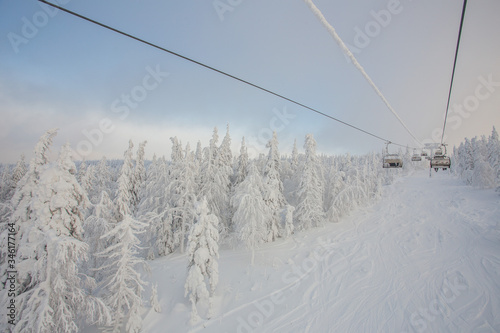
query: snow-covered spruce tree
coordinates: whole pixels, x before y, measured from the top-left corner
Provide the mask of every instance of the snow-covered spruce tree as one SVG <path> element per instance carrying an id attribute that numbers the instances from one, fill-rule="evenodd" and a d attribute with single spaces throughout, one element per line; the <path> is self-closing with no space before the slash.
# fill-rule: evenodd
<path id="1" fill-rule="evenodd" d="M 488 152 L 488 156 L 487 158 L 490 165 L 494 171 L 495 177 L 495 186 L 500 186 L 500 139 L 495 127 L 492 128 L 492 133 L 488 139 L 487 148 Z"/>
<path id="2" fill-rule="evenodd" d="M 113 332 L 121 332 L 124 325 L 127 332 L 139 332 L 142 326 L 140 312 L 142 305 L 142 293 L 146 284 L 137 270 L 141 265 L 145 270 L 149 270 L 145 261 L 138 257 L 140 241 L 137 235 L 143 232 L 146 225 L 133 218 L 132 211 L 131 190 L 134 188 L 132 184 L 135 178 L 131 168 L 132 142 L 129 142 L 129 148 L 125 153 L 125 159 L 120 173 L 117 199 L 118 223 L 108 232 L 101 237 L 109 244 L 107 248 L 97 255 L 107 258 L 106 264 L 100 268 L 103 274 L 102 293 L 106 304 L 112 309 L 113 317 Z"/>
<path id="3" fill-rule="evenodd" d="M 109 197 L 113 199 L 114 191 L 112 181 L 111 172 L 109 167 L 105 156 L 104 155 L 98 164 L 97 163 L 95 178 L 95 191 L 98 195 L 99 199 L 102 192 L 106 191 Z"/>
<path id="4" fill-rule="evenodd" d="M 92 213 L 85 220 L 83 237 L 85 242 L 89 245 L 88 250 L 88 258 L 82 265 L 85 271 L 95 279 L 97 283 L 101 282 L 103 274 L 98 269 L 105 264 L 105 258 L 97 255 L 99 253 L 105 250 L 109 245 L 107 241 L 100 236 L 107 233 L 110 229 L 116 225 L 116 221 L 114 219 L 116 216 L 115 207 L 106 190 L 101 192 L 101 196 L 98 203 L 94 205 Z M 109 244 L 113 244 L 117 242 L 112 242 Z"/>
<path id="5" fill-rule="evenodd" d="M 205 303 L 208 302 L 208 312 L 207 317 L 211 317 L 213 309 L 212 298 L 218 283 L 218 264 L 217 260 L 219 256 L 218 249 L 219 234 L 218 229 L 218 218 L 214 215 L 210 213 L 207 201 L 204 197 L 197 205 L 197 214 L 196 221 L 190 231 L 188 242 L 188 272 L 185 287 L 185 296 L 189 296 L 189 299 L 192 305 L 191 323 L 195 323 L 200 319 L 197 308 L 197 304 L 201 302 Z"/>
<path id="6" fill-rule="evenodd" d="M 204 159 L 200 171 L 202 178 L 201 188 L 199 198 L 205 197 L 209 206 L 210 211 L 220 220 L 219 227 L 222 238 L 226 236 L 229 231 L 229 198 L 231 166 L 232 161 L 226 159 L 231 155 L 227 151 L 230 141 L 229 134 L 227 134 L 221 147 L 216 147 L 218 138 L 217 128 L 215 128 L 209 147 L 205 148 L 204 155 Z"/>
<path id="7" fill-rule="evenodd" d="M 132 208 L 134 214 L 137 210 L 139 205 L 145 188 L 146 180 L 145 156 L 145 147 L 148 141 L 144 141 L 140 143 L 137 151 L 134 175 L 133 189 Z"/>
<path id="8" fill-rule="evenodd" d="M 213 135 L 210 141 L 209 146 L 204 148 L 202 154 L 203 156 L 200 165 L 200 180 L 199 189 L 200 195 L 199 199 L 206 197 L 209 205 L 210 205 L 211 191 L 210 191 L 213 186 L 214 181 L 215 177 L 215 159 L 217 155 L 218 133 L 217 127 L 214 127 Z"/>
<path id="9" fill-rule="evenodd" d="M 23 153 L 20 158 L 17 162 L 12 172 L 11 178 L 9 183 L 10 187 L 9 191 L 7 192 L 7 196 L 5 197 L 5 201 L 10 201 L 15 192 L 17 186 L 20 180 L 23 178 L 27 171 L 27 166 L 25 160 L 25 156 Z"/>
<path id="10" fill-rule="evenodd" d="M 162 160 L 157 158 L 156 154 L 154 154 L 151 164 L 147 170 L 146 182 L 142 198 L 138 208 L 137 215 L 140 221 L 148 225 L 146 228 L 144 233 L 139 236 L 140 240 L 145 252 L 143 256 L 149 259 L 154 259 L 157 255 L 158 251 L 156 251 L 155 244 L 157 236 L 157 231 L 151 220 L 151 215 L 156 215 L 165 206 L 161 204 L 167 200 L 162 193 L 164 193 L 166 187 L 166 183 L 159 184 L 162 180 L 160 173 L 160 164 Z M 167 177 L 166 165 L 164 165 L 164 177 L 163 179 Z"/>
<path id="11" fill-rule="evenodd" d="M 172 210 L 170 208 L 170 201 L 168 189 L 169 183 L 169 179 L 167 163 L 164 157 L 153 161 L 148 170 L 148 174 L 144 197 L 140 205 L 139 213 L 140 219 L 148 225 L 144 237 L 144 245 L 147 249 L 147 258 L 152 259 L 157 256 L 164 256 L 174 251 L 175 247 L 173 228 L 172 224 L 173 220 Z"/>
<path id="12" fill-rule="evenodd" d="M 96 180 L 96 176 L 95 165 L 91 164 L 89 164 L 86 168 L 85 172 L 82 176 L 80 184 L 82 188 L 87 195 L 89 199 L 92 203 L 95 203 L 98 199 L 98 194 L 95 190 L 96 188 L 95 184 Z"/>
<path id="13" fill-rule="evenodd" d="M 294 232 L 295 228 L 293 221 L 293 212 L 295 211 L 295 207 L 290 205 L 287 205 L 282 211 L 282 219 L 284 222 L 284 228 L 282 232 L 282 236 L 283 238 L 287 238 L 291 236 Z"/>
<path id="14" fill-rule="evenodd" d="M 12 174 L 12 180 L 14 184 L 17 184 L 20 180 L 26 173 L 28 170 L 25 159 L 25 155 L 21 153 L 20 159 L 17 161 Z"/>
<path id="15" fill-rule="evenodd" d="M 292 154 L 288 160 L 288 174 L 284 177 L 283 182 L 283 192 L 285 199 L 289 205 L 296 206 L 297 202 L 297 191 L 300 178 L 299 160 L 300 156 L 298 152 L 296 139 L 294 143 Z"/>
<path id="16" fill-rule="evenodd" d="M 322 200 L 322 196 L 321 171 L 320 172 L 316 154 L 316 143 L 311 133 L 306 136 L 304 147 L 305 151 L 305 159 L 302 171 L 302 175 L 299 186 L 298 195 L 298 204 L 295 211 L 295 216 L 297 229 L 304 230 L 322 225 L 324 221 L 324 216 Z"/>
<path id="17" fill-rule="evenodd" d="M 11 179 L 12 179 L 8 165 L 2 166 L 0 164 L 0 203 L 3 203 L 9 201 L 12 195 L 11 194 L 12 185 L 11 184 Z"/>
<path id="18" fill-rule="evenodd" d="M 283 184 L 280 177 L 280 157 L 278 149 L 277 133 L 274 131 L 273 136 L 267 145 L 269 151 L 267 161 L 264 172 L 264 191 L 263 195 L 264 201 L 268 207 L 271 215 L 269 220 L 267 222 L 267 241 L 272 242 L 279 236 L 281 227 L 280 223 L 281 217 L 281 211 L 287 204 L 283 192 Z"/>
<path id="19" fill-rule="evenodd" d="M 109 311 L 102 301 L 85 293 L 83 286 L 82 274 L 78 272 L 77 262 L 86 257 L 87 245 L 81 240 L 83 216 L 81 209 L 90 204 L 86 195 L 75 177 L 76 168 L 71 158 L 71 149 L 68 144 L 62 147 L 57 164 L 39 171 L 40 178 L 34 194 L 31 218 L 19 240 L 19 247 L 17 259 L 20 282 L 19 294 L 16 299 L 19 307 L 18 320 L 13 332 L 78 332 L 77 322 L 82 318 L 91 323 L 106 323 L 110 321 Z"/>
<path id="20" fill-rule="evenodd" d="M 475 167 L 472 174 L 472 186 L 479 188 L 493 188 L 496 184 L 495 173 L 493 169 L 488 162 L 482 159 L 475 162 Z"/>
<path id="21" fill-rule="evenodd" d="M 245 144 L 245 139 L 243 136 L 241 144 L 240 153 L 240 154 L 237 160 L 234 170 L 233 180 L 232 184 L 234 188 L 235 187 L 239 185 L 246 177 L 248 173 L 249 156 L 248 155 L 247 148 Z"/>
<path id="22" fill-rule="evenodd" d="M 131 215 L 134 203 L 134 187 L 135 179 L 133 159 L 132 154 L 133 144 L 131 139 L 129 142 L 129 148 L 125 151 L 123 164 L 121 168 L 119 177 L 118 178 L 118 187 L 116 197 L 116 203 L 118 215 L 116 218 L 117 221 L 123 220 L 125 212 L 126 213 Z"/>
<path id="23" fill-rule="evenodd" d="M 297 149 L 297 138 L 293 142 L 292 153 L 290 157 L 286 158 L 285 163 L 281 163 L 282 169 L 282 173 L 281 171 L 283 181 L 283 185 L 285 188 L 285 198 L 288 199 L 286 191 L 287 187 L 286 183 L 291 183 L 294 179 L 297 173 L 299 162 L 299 153 Z"/>
<path id="24" fill-rule="evenodd" d="M 168 169 L 169 177 L 169 181 L 167 187 L 167 195 L 169 202 L 169 209 L 168 216 L 173 220 L 167 223 L 171 225 L 173 235 L 174 248 L 178 246 L 184 241 L 185 221 L 186 216 L 183 216 L 180 206 L 182 205 L 181 198 L 183 190 L 183 180 L 184 156 L 181 143 L 177 137 L 171 137 L 170 139 L 172 143 L 171 162 Z M 181 251 L 183 251 L 183 246 L 181 246 Z"/>
<path id="25" fill-rule="evenodd" d="M 87 169 L 87 164 L 85 160 L 86 159 L 83 159 L 78 166 L 77 176 L 76 174 L 76 176 L 79 183 L 82 184 L 83 180 L 84 177 Z"/>
<path id="26" fill-rule="evenodd" d="M 229 123 L 227 126 L 226 133 L 218 150 L 215 162 L 217 183 L 220 188 L 221 194 L 219 200 L 220 213 L 219 222 L 219 226 L 222 236 L 224 237 L 228 235 L 232 228 L 231 223 L 231 214 L 229 206 L 231 183 L 231 178 L 233 171 L 232 167 L 233 161 L 231 149 L 231 140 L 229 132 Z"/>
<path id="27" fill-rule="evenodd" d="M 344 180 L 345 176 L 344 172 L 338 169 L 336 163 L 332 164 L 329 172 L 328 179 L 326 195 L 325 200 L 327 200 L 326 209 L 327 209 L 326 214 L 328 221 L 333 222 L 337 222 L 343 213 L 348 202 L 343 202 L 349 200 L 348 196 L 347 196 L 342 192 L 346 187 Z"/>
<path id="28" fill-rule="evenodd" d="M 292 174 L 292 175 L 296 173 L 298 169 L 299 165 L 299 156 L 297 146 L 297 142 L 295 138 L 292 152 L 292 154 L 290 162 L 290 167 Z"/>
<path id="29" fill-rule="evenodd" d="M 12 208 L 10 204 L 11 199 L 15 189 L 15 186 L 12 185 L 13 181 L 11 176 L 9 172 L 9 166 L 0 166 L 1 171 L 0 174 L 0 240 L 3 244 L 7 244 L 8 240 L 8 233 L 3 232 L 8 229 L 9 225 L 8 224 L 12 212 Z M 8 253 L 2 249 L 0 252 L 0 267 L 2 267 L 5 261 L 3 261 Z M 0 277 L 2 276 L 0 270 Z M 8 248 L 5 245 L 4 248 Z"/>
<path id="30" fill-rule="evenodd" d="M 463 171 L 462 178 L 468 185 L 472 185 L 472 176 L 475 165 L 474 166 L 473 148 L 470 139 L 466 138 L 465 139 L 463 153 L 463 158 L 462 156 L 464 168 Z"/>
<path id="31" fill-rule="evenodd" d="M 262 194 L 264 187 L 261 176 L 254 163 L 250 163 L 247 177 L 235 188 L 234 194 L 231 199 L 231 205 L 234 211 L 233 219 L 234 231 L 237 240 L 251 251 L 251 263 L 254 264 L 254 253 L 256 248 L 262 243 L 268 241 L 268 222 L 271 218 L 271 213 L 268 206 L 265 203 Z"/>
<path id="32" fill-rule="evenodd" d="M 54 137 L 57 133 L 57 129 L 52 129 L 43 134 L 35 146 L 33 153 L 35 155 L 30 162 L 29 169 L 19 181 L 14 194 L 7 211 L 3 214 L 8 214 L 9 222 L 14 224 L 16 235 L 16 244 L 20 244 L 20 239 L 27 239 L 27 232 L 33 227 L 34 195 L 36 193 L 40 178 L 40 173 L 48 162 L 48 151 L 52 143 Z M 16 280 L 19 287 L 18 293 L 24 292 L 32 279 L 29 271 L 24 272 L 20 271 Z M 24 254 L 17 247 L 16 263 L 20 263 L 24 261 L 28 261 L 27 267 L 33 266 L 33 262 L 37 260 L 32 251 L 28 251 Z M 2 293 L 5 292 L 6 274 L 7 269 L 6 262 L 7 251 L 0 251 L 0 256 Z M 3 232 L 0 239 L 6 244 L 7 236 L 6 232 Z M 0 297 L 0 300 L 7 300 L 7 297 Z"/>
<path id="33" fill-rule="evenodd" d="M 454 152 L 452 157 L 453 159 L 453 163 L 451 166 L 452 171 L 453 169 L 453 173 L 463 180 L 464 178 L 465 171 L 464 150 L 465 149 L 464 142 L 460 143 L 459 147 L 454 147 Z"/>
<path id="34" fill-rule="evenodd" d="M 472 185 L 479 188 L 491 188 L 495 186 L 496 181 L 496 177 L 494 169 L 491 166 L 488 160 L 487 141 L 484 135 L 481 139 L 475 138 L 471 139 L 471 143 L 473 150 L 474 168 L 472 172 Z"/>
<path id="35" fill-rule="evenodd" d="M 195 209 L 196 199 L 197 184 L 195 183 L 196 167 L 194 159 L 194 155 L 190 150 L 188 143 L 185 154 L 183 157 L 181 144 L 176 137 L 171 139 L 173 144 L 172 151 L 172 162 L 170 168 L 170 181 L 168 185 L 167 190 L 169 197 L 169 204 L 171 208 L 172 224 L 174 235 L 174 242 L 180 246 L 181 252 L 184 252 L 185 237 L 193 222 L 196 211 Z"/>
<path id="36" fill-rule="evenodd" d="M 115 227 L 101 237 L 111 245 L 97 255 L 107 258 L 105 265 L 101 267 L 101 271 L 104 276 L 102 286 L 101 293 L 105 302 L 112 311 L 112 326 L 113 332 L 121 332 L 124 326 L 126 332 L 139 332 L 142 325 L 142 320 L 140 314 L 142 306 L 142 294 L 146 285 L 137 269 L 141 266 L 148 271 L 145 260 L 139 258 L 139 246 L 140 242 L 136 235 L 142 232 L 146 225 L 135 220 L 130 214 L 130 212 L 121 212 L 123 219 L 117 223 Z"/>

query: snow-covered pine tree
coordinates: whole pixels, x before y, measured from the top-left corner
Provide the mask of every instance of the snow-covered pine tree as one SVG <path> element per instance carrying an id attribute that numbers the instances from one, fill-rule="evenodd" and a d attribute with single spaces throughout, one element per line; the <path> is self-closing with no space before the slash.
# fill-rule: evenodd
<path id="1" fill-rule="evenodd" d="M 263 198 L 262 193 L 264 189 L 264 185 L 262 181 L 262 177 L 254 163 L 250 163 L 247 176 L 235 189 L 234 194 L 231 199 L 231 205 L 234 211 L 233 219 L 234 231 L 237 240 L 251 251 L 251 263 L 254 264 L 255 249 L 262 243 L 268 241 L 268 222 L 271 218 L 271 213 Z"/>
<path id="2" fill-rule="evenodd" d="M 280 157 L 278 149 L 278 144 L 277 133 L 274 131 L 273 136 L 267 145 L 269 151 L 267 161 L 264 172 L 264 185 L 265 187 L 263 195 L 264 201 L 268 207 L 271 215 L 269 220 L 267 222 L 267 241 L 272 242 L 279 236 L 281 227 L 280 224 L 280 216 L 282 208 L 287 204 L 283 192 L 283 184 L 280 177 L 281 170 L 280 165 Z"/>
<path id="3" fill-rule="evenodd" d="M 78 271 L 77 262 L 86 257 L 87 245 L 81 241 L 83 216 L 81 210 L 89 204 L 88 198 L 75 177 L 76 168 L 71 158 L 71 149 L 67 143 L 62 149 L 56 165 L 38 171 L 40 176 L 34 193 L 32 210 L 30 220 L 26 222 L 25 231 L 20 237 L 17 259 L 18 276 L 20 281 L 19 295 L 16 299 L 19 307 L 18 320 L 13 332 L 78 332 L 77 323 L 81 318 L 93 323 L 106 323 L 110 321 L 110 313 L 102 301 L 87 294 L 83 288 L 82 273 Z M 37 156 L 42 158 L 44 153 Z"/>
<path id="4" fill-rule="evenodd" d="M 218 264 L 217 260 L 219 256 L 218 249 L 219 234 L 218 229 L 218 219 L 215 215 L 210 213 L 207 201 L 204 197 L 197 205 L 197 215 L 195 224 L 191 228 L 188 240 L 188 272 L 185 287 L 185 296 L 189 295 L 189 299 L 192 305 L 191 323 L 196 323 L 199 319 L 197 304 L 200 302 L 208 302 L 209 309 L 207 316 L 211 317 L 213 309 L 212 298 L 218 283 Z"/>
<path id="5" fill-rule="evenodd" d="M 311 133 L 306 136 L 304 147 L 305 151 L 305 159 L 302 171 L 302 175 L 299 186 L 298 195 L 298 204 L 295 211 L 295 214 L 297 229 L 303 230 L 319 226 L 324 222 L 324 216 L 322 200 L 323 192 L 322 194 L 321 174 L 316 155 L 316 143 Z"/>

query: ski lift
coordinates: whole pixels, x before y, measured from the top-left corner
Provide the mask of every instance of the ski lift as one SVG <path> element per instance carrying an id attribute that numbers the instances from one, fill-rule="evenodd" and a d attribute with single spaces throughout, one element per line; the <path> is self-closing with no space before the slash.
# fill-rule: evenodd
<path id="1" fill-rule="evenodd" d="M 400 155 L 396 154 L 389 154 L 388 149 L 388 145 L 392 142 L 387 142 L 386 145 L 386 149 L 385 153 L 383 157 L 383 168 L 402 168 L 403 166 L 403 161 Z"/>
<path id="2" fill-rule="evenodd" d="M 433 169 L 437 172 L 439 169 L 446 170 L 451 167 L 451 159 L 447 156 L 446 155 L 446 145 L 442 143 L 441 147 L 443 148 L 438 148 L 435 152 L 433 157 L 431 158 L 430 163 L 430 169 L 435 168 Z"/>
<path id="3" fill-rule="evenodd" d="M 412 158 L 411 156 L 411 161 L 420 161 L 422 160 L 421 155 L 416 152 L 416 151 L 415 149 Z"/>
<path id="4" fill-rule="evenodd" d="M 423 157 L 427 158 L 428 157 L 428 153 L 426 151 L 422 150 L 421 155 L 421 157 Z"/>

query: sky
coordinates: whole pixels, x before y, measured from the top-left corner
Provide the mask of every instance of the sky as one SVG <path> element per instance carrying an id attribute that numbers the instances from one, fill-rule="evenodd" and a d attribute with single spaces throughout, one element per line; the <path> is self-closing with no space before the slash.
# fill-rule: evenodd
<path id="1" fill-rule="evenodd" d="M 277 131 L 280 153 L 290 154 L 295 138 L 301 151 L 306 133 L 314 134 L 319 152 L 330 154 L 361 154 L 384 149 L 384 142 L 270 94 L 35 1 L 0 0 L 0 163 L 14 163 L 23 152 L 29 158 L 37 140 L 48 129 L 59 128 L 53 151 L 69 141 L 77 159 L 121 158 L 130 138 L 136 144 L 147 139 L 146 157 L 170 155 L 172 137 L 176 136 L 194 149 L 199 139 L 205 147 L 217 126 L 221 141 L 229 124 L 233 152 L 237 155 L 242 137 L 246 139 L 250 154 L 254 156 L 267 151 L 265 145 L 273 131 Z M 418 145 L 342 51 L 330 34 L 302 0 L 211 0 L 207 1 L 59 0 L 61 6 L 272 91 L 393 142 L 414 147 Z M 454 0 L 361 0 L 357 1 L 315 0 L 315 4 L 345 43 L 399 116 L 420 142 L 440 141 L 447 101 L 463 2 Z M 500 0 L 477 0 L 468 1 L 445 135 L 449 146 L 457 145 L 466 137 L 491 134 L 492 126 L 500 127 Z"/>

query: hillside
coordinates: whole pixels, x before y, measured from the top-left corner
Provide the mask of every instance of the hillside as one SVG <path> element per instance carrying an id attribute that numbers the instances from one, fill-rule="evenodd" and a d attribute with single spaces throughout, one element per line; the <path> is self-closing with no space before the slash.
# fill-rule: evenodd
<path id="1" fill-rule="evenodd" d="M 384 187 L 383 198 L 371 206 L 359 210 L 338 223 L 296 234 L 290 239 L 263 245 L 257 252 L 254 266 L 250 266 L 250 254 L 242 250 L 221 249 L 219 264 L 220 280 L 216 295 L 216 315 L 193 326 L 189 324 L 190 304 L 183 294 L 187 260 L 185 256 L 177 254 L 153 261 L 151 279 L 159 285 L 158 292 L 163 311 L 159 314 L 149 310 L 144 315 L 144 332 L 176 331 L 207 332 L 324 332 L 492 332 L 500 330 L 500 222 L 499 197 L 493 190 L 479 190 L 469 187 L 446 173 L 434 173 L 431 179 L 427 171 L 421 171 Z M 200 308 L 200 315 L 205 318 L 206 309 Z"/>

